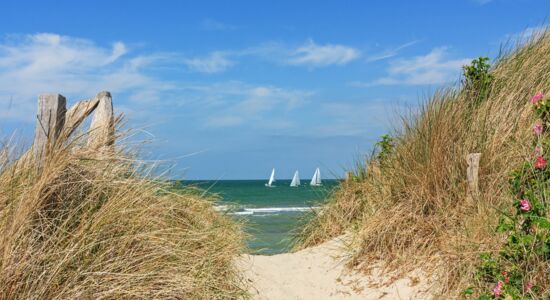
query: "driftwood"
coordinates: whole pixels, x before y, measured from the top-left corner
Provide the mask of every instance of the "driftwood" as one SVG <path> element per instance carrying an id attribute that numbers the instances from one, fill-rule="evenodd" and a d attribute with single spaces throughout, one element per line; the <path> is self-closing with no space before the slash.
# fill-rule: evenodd
<path id="1" fill-rule="evenodd" d="M 69 109 L 66 114 L 66 118 L 64 132 L 64 136 L 69 137 L 78 127 L 96 108 L 100 100 L 96 97 L 89 100 L 83 100 L 78 102 Z"/>
<path id="2" fill-rule="evenodd" d="M 114 143 L 114 114 L 111 94 L 108 92 L 100 92 L 96 97 L 99 101 L 90 128 L 90 134 L 88 140 L 88 147 L 96 150 L 105 147 L 110 148 Z"/>
<path id="3" fill-rule="evenodd" d="M 41 160 L 43 156 L 47 154 L 47 149 L 56 143 L 58 138 L 60 135 L 65 123 L 66 105 L 66 98 L 59 94 L 46 94 L 44 95 L 40 95 L 38 99 L 38 106 L 37 121 L 33 146 L 34 157 L 39 161 Z"/>
<path id="4" fill-rule="evenodd" d="M 75 131 L 84 121 L 87 117 L 95 111 L 94 116 L 91 123 L 87 146 L 93 150 L 113 149 L 115 136 L 113 104 L 111 94 L 105 91 L 97 94 L 94 98 L 86 100 L 79 101 L 68 110 L 66 108 L 66 98 L 59 94 L 48 94 L 39 96 L 38 103 L 37 123 L 35 133 L 34 143 L 31 150 L 24 154 L 20 160 L 23 163 L 30 163 L 30 157 L 34 158 L 35 163 L 40 167 L 45 157 L 57 145 L 63 144 Z"/>
<path id="5" fill-rule="evenodd" d="M 471 153 L 466 156 L 468 166 L 467 170 L 468 192 L 472 198 L 476 198 L 479 194 L 479 165 L 481 153 Z"/>
<path id="6" fill-rule="evenodd" d="M 345 180 L 346 182 L 353 181 L 354 177 L 354 176 L 353 172 L 349 171 L 348 170 L 345 174 Z"/>

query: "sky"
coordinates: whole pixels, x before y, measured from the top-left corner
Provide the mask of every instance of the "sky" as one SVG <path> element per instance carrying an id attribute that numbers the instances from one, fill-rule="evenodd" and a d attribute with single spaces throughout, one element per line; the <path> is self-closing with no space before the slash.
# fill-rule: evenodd
<path id="1" fill-rule="evenodd" d="M 370 152 L 380 135 L 399 128 L 398 115 L 412 111 L 437 89 L 459 83 L 462 66 L 478 56 L 496 57 L 502 46 L 529 36 L 548 23 L 550 3 L 546 0 L 352 1 L 55 1 L 2 0 L 0 7 L 0 139 L 5 140 L 15 133 L 21 142 L 32 141 L 38 94 L 61 93 L 67 97 L 69 105 L 105 89 L 112 93 L 115 112 L 124 114 L 127 128 L 134 128 L 129 143 L 138 145 L 142 159 L 161 161 L 168 177 L 192 179 L 266 179 L 274 166 L 278 178 L 290 178 L 296 169 L 306 179 L 319 166 L 325 177 L 339 177 Z"/>

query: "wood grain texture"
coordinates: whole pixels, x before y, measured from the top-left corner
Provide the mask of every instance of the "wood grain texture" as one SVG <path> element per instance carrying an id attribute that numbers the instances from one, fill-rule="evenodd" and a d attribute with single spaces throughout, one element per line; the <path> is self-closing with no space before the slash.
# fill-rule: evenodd
<path id="1" fill-rule="evenodd" d="M 47 150 L 50 146 L 55 144 L 60 135 L 65 123 L 66 111 L 66 98 L 59 94 L 44 94 L 39 96 L 38 101 L 38 107 L 37 120 L 35 132 L 35 136 L 33 146 L 34 157 L 39 161 L 42 160 L 43 156 L 47 154 Z"/>
<path id="2" fill-rule="evenodd" d="M 481 153 L 472 153 L 468 154 L 466 158 L 468 166 L 467 171 L 468 191 L 471 197 L 476 197 L 479 193 L 479 164 L 481 156 Z"/>
<path id="3" fill-rule="evenodd" d="M 95 150 L 104 149 L 111 149 L 114 144 L 115 129 L 114 126 L 114 114 L 111 94 L 105 91 L 99 93 L 96 97 L 99 101 L 97 106 L 91 123 L 88 144 L 90 148 Z"/>
<path id="4" fill-rule="evenodd" d="M 82 123 L 97 107 L 99 103 L 99 98 L 95 97 L 95 98 L 87 100 L 83 100 L 78 102 L 74 105 L 67 111 L 63 135 L 67 138 L 79 127 Z"/>

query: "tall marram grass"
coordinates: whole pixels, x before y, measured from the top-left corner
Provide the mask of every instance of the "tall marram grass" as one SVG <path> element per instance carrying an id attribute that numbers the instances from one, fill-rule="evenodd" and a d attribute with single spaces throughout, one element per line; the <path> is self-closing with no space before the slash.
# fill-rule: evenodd
<path id="1" fill-rule="evenodd" d="M 347 232 L 352 232 L 356 242 L 351 264 L 368 268 L 371 262 L 382 261 L 388 269 L 403 272 L 419 268 L 427 272 L 436 285 L 433 290 L 437 295 L 456 296 L 473 278 L 480 251 L 497 251 L 503 240 L 494 231 L 499 218 L 499 210 L 512 207 L 509 180 L 511 171 L 532 154 L 532 124 L 535 119 L 529 99 L 538 91 L 550 92 L 550 35 L 543 34 L 527 44 L 498 59 L 491 71 L 494 77 L 488 99 L 476 105 L 474 95 L 459 87 L 446 89 L 435 93 L 416 113 L 405 116 L 399 130 L 394 133 L 395 149 L 382 166 L 377 164 L 374 159 L 368 159 L 366 175 L 360 180 L 343 183 L 325 207 L 313 218 L 300 235 L 298 247 L 311 246 Z M 465 155 L 475 152 L 482 153 L 480 165 L 480 197 L 469 197 L 467 191 Z M 537 284 L 550 290 L 550 274 L 538 276 L 546 281 Z"/>
<path id="2" fill-rule="evenodd" d="M 213 210 L 210 201 L 191 191 L 172 193 L 163 181 L 147 178 L 139 164 L 124 153 L 102 156 L 82 150 L 74 140 L 67 145 L 56 147 L 39 173 L 36 167 L 19 160 L 8 160 L 8 149 L 0 149 L 0 254 L 0 299 L 225 299 L 246 296 L 240 277 L 233 264 L 235 256 L 242 251 L 242 238 L 239 226 Z"/>

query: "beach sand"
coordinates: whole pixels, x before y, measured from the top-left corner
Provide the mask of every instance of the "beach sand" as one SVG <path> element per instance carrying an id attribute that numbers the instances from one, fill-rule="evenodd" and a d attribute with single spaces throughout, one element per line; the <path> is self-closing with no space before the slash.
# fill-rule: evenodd
<path id="1" fill-rule="evenodd" d="M 238 264 L 250 286 L 249 290 L 254 299 L 266 299 L 273 300 L 284 299 L 288 300 L 295 299 L 430 299 L 429 295 L 425 294 L 426 286 L 415 275 L 395 281 L 388 286 L 380 286 L 375 284 L 378 278 L 374 278 L 376 271 L 369 276 L 355 272 L 351 272 L 344 267 L 347 260 L 346 252 L 344 248 L 345 238 L 341 237 L 315 247 L 308 248 L 294 253 L 287 253 L 270 256 L 252 255 L 245 255 L 239 258 Z"/>

